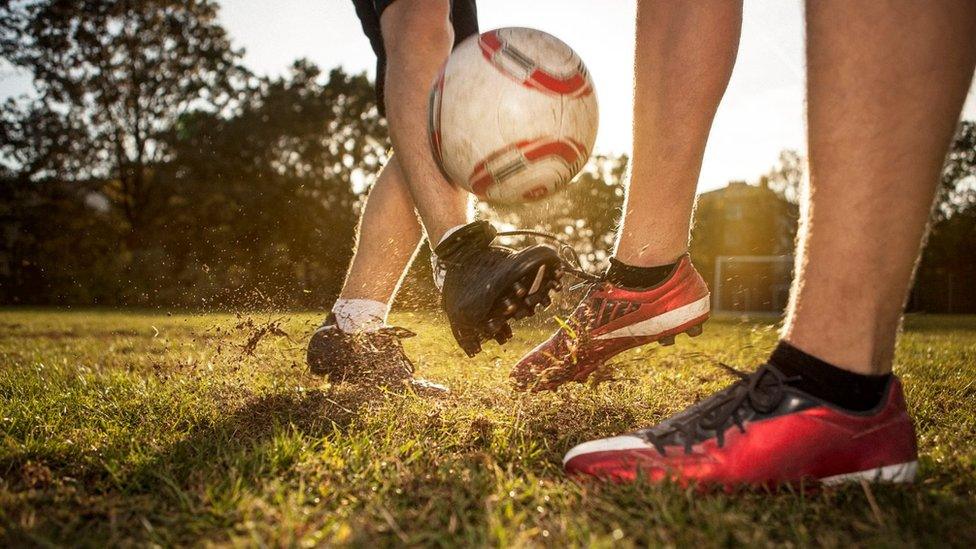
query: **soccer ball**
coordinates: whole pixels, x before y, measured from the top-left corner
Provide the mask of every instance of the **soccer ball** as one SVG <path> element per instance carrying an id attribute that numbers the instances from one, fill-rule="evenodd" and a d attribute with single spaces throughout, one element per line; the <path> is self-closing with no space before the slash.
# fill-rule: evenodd
<path id="1" fill-rule="evenodd" d="M 435 159 L 447 179 L 485 200 L 508 204 L 538 200 L 566 186 L 585 164 L 592 150 L 598 126 L 598 109 L 593 83 L 581 59 L 569 46 L 550 34 L 530 28 L 502 28 L 471 37 L 457 46 L 446 62 L 430 93 L 429 134 Z"/>

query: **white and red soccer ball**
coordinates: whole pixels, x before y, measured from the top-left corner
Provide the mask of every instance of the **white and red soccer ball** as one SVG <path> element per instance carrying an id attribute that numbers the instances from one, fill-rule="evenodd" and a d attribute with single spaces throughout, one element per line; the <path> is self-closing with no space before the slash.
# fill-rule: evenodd
<path id="1" fill-rule="evenodd" d="M 502 28 L 471 37 L 457 46 L 447 61 L 430 94 L 429 130 L 432 149 L 440 168 L 451 181 L 485 200 L 509 204 L 538 200 L 566 186 L 585 164 L 593 148 L 598 126 L 598 108 L 593 83 L 581 59 L 570 47 L 555 37 L 539 30 L 524 28 Z"/>

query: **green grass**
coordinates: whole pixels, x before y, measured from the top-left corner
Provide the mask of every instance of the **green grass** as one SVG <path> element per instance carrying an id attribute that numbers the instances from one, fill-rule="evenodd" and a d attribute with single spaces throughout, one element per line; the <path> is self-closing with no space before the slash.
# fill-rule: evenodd
<path id="1" fill-rule="evenodd" d="M 573 444 L 652 423 L 730 382 L 715 361 L 746 367 L 757 364 L 777 338 L 774 325 L 713 320 L 699 339 L 679 338 L 677 346 L 631 352 L 618 360 L 614 380 L 594 387 L 575 385 L 553 394 L 525 395 L 510 391 L 506 376 L 513 361 L 551 328 L 522 328 L 513 342 L 469 360 L 456 348 L 444 324 L 427 315 L 401 314 L 395 320 L 421 334 L 405 343 L 423 375 L 450 385 L 454 395 L 439 401 L 327 384 L 305 373 L 303 343 L 317 315 L 254 315 L 257 325 L 283 316 L 284 335 L 267 334 L 249 356 L 241 350 L 255 328 L 234 328 L 242 320 L 231 315 L 176 315 L 103 312 L 13 311 L 0 312 L 0 545 L 39 544 L 403 545 L 770 545 L 976 545 L 976 318 L 911 318 L 898 348 L 897 363 L 919 431 L 921 454 L 920 480 L 912 486 L 849 486 L 812 493 L 757 493 L 701 495 L 672 486 L 579 484 L 562 475 L 560 457 Z"/>

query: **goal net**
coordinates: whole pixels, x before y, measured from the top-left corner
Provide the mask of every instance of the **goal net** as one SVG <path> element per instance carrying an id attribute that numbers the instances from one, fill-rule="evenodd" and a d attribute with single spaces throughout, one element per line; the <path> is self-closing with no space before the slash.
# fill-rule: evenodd
<path id="1" fill-rule="evenodd" d="M 792 280 L 794 259 L 792 255 L 731 255 L 715 257 L 714 276 L 712 291 L 712 313 L 761 314 L 778 314 L 785 310 L 788 300 L 790 285 Z"/>

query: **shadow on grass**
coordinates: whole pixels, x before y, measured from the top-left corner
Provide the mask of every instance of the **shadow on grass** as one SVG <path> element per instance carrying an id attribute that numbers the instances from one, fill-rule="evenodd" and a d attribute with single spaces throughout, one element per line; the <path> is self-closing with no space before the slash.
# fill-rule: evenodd
<path id="1" fill-rule="evenodd" d="M 1 485 L 9 494 L 17 494 L 16 504 L 0 512 L 0 545 L 63 543 L 78 545 L 127 542 L 184 543 L 221 539 L 224 530 L 239 520 L 233 502 L 248 492 L 259 492 L 262 485 L 276 478 L 299 458 L 302 437 L 324 437 L 344 432 L 355 419 L 362 407 L 376 397 L 376 391 L 350 386 L 333 386 L 327 390 L 293 391 L 254 396 L 225 415 L 195 425 L 184 438 L 142 459 L 130 446 L 108 449 L 103 453 L 115 460 L 60 453 L 26 453 L 0 461 Z M 51 512 L 39 515 L 31 511 L 44 501 L 60 503 Z M 187 517 L 193 517 L 193 525 L 183 524 Z"/>
<path id="2" fill-rule="evenodd" d="M 261 457 L 276 458 L 268 445 L 289 434 L 298 434 L 303 437 L 318 438 L 344 432 L 363 407 L 376 397 L 377 390 L 352 386 L 334 386 L 326 390 L 288 391 L 257 396 L 249 399 L 241 406 L 224 417 L 196 426 L 187 436 L 132 471 L 126 484 L 132 487 L 154 488 L 155 481 L 168 474 L 174 482 L 184 482 L 210 476 L 226 477 L 233 471 L 256 484 L 266 480 L 261 474 L 274 473 L 266 468 L 281 469 L 278 465 L 260 463 Z"/>

